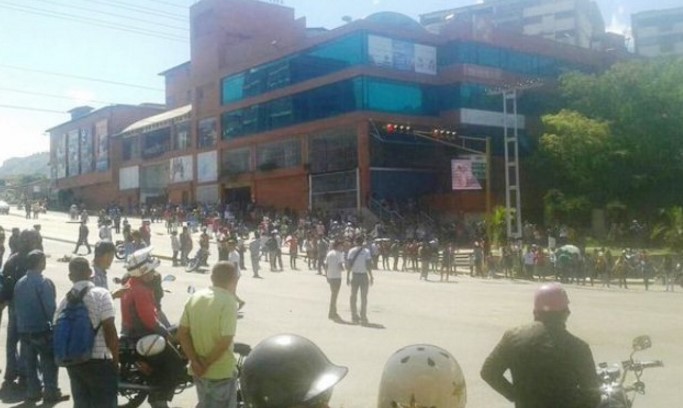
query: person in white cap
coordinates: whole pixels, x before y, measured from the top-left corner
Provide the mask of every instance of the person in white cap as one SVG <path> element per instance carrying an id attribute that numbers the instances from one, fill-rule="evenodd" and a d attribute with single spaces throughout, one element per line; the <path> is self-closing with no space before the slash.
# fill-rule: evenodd
<path id="1" fill-rule="evenodd" d="M 153 281 L 159 277 L 154 273 L 161 261 L 152 256 L 153 247 L 146 247 L 135 252 L 129 257 L 127 267 L 129 278 L 127 284 L 129 289 L 121 296 L 122 334 L 134 342 L 147 335 L 154 334 L 164 337 L 166 341 L 166 345 L 161 356 L 149 363 L 154 365 L 154 374 L 150 378 L 150 382 L 160 387 L 149 394 L 149 403 L 154 408 L 165 408 L 174 395 L 175 382 L 185 366 L 172 343 L 173 338 L 163 321 L 165 320 L 159 308 L 159 300 L 154 288 Z"/>

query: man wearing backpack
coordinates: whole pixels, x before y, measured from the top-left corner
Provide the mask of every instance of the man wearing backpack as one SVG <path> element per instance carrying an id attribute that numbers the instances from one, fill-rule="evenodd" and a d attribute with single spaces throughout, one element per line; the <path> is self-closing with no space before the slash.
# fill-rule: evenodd
<path id="1" fill-rule="evenodd" d="M 42 275 L 46 265 L 45 253 L 37 249 L 28 253 L 26 259 L 27 273 L 16 284 L 14 290 L 14 301 L 17 329 L 21 339 L 22 353 L 26 363 L 27 385 L 26 401 L 33 402 L 43 399 L 44 403 L 53 403 L 68 400 L 68 395 L 63 395 L 58 386 L 58 368 L 55 362 L 52 338 L 52 320 L 55 310 L 56 289 L 53 282 Z"/>
<path id="2" fill-rule="evenodd" d="M 112 408 L 117 406 L 117 384 L 119 360 L 118 336 L 115 324 L 115 314 L 112 297 L 108 290 L 94 285 L 90 280 L 93 273 L 87 260 L 82 257 L 76 257 L 69 262 L 69 278 L 73 283 L 73 287 L 61 302 L 55 314 L 54 331 L 55 356 L 58 364 L 66 366 L 70 380 L 75 408 L 88 408 L 93 407 Z"/>

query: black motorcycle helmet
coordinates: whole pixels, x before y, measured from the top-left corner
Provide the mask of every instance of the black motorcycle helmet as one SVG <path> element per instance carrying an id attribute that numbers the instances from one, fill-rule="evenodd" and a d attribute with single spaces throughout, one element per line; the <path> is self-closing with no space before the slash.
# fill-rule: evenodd
<path id="1" fill-rule="evenodd" d="M 292 334 L 280 334 L 268 338 L 259 343 L 246 358 L 240 377 L 241 388 L 246 408 L 270 408 L 313 407 L 320 406 L 330 400 L 333 388 L 348 372 L 347 368 L 332 364 L 318 346 L 306 338 Z"/>

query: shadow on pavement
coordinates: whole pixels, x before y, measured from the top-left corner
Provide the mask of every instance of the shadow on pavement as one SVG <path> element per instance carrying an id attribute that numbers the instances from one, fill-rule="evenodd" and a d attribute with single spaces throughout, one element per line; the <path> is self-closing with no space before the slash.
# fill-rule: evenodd
<path id="1" fill-rule="evenodd" d="M 366 323 L 362 323 L 361 326 L 363 327 L 377 329 L 384 329 L 386 328 L 384 325 L 376 323 L 372 323 L 368 322 Z"/>

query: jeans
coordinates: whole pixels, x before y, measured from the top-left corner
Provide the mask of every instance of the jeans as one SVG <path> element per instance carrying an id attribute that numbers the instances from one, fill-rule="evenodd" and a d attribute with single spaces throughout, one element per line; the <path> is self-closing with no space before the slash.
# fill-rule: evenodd
<path id="1" fill-rule="evenodd" d="M 6 345 L 6 365 L 4 379 L 5 381 L 12 382 L 16 380 L 17 378 L 26 377 L 26 372 L 25 361 L 21 352 L 20 351 L 20 337 L 17 331 L 16 319 L 13 306 L 9 306 L 8 309 L 7 334 Z"/>
<path id="2" fill-rule="evenodd" d="M 369 279 L 367 273 L 352 273 L 351 288 L 350 304 L 352 315 L 352 319 L 355 321 L 359 320 L 357 310 L 357 295 L 360 288 L 361 294 L 361 303 L 360 320 L 367 321 L 367 298 L 369 287 Z"/>
<path id="3" fill-rule="evenodd" d="M 236 389 L 236 378 L 220 380 L 213 380 L 195 377 L 194 382 L 197 391 L 198 399 L 197 408 L 237 408 Z"/>
<path id="4" fill-rule="evenodd" d="M 117 408 L 117 393 L 118 373 L 115 366 L 111 360 L 91 360 L 85 363 L 66 367 L 69 375 L 74 408 Z"/>
<path id="5" fill-rule="evenodd" d="M 25 334 L 21 334 L 22 350 L 26 363 L 27 373 L 27 392 L 29 396 L 35 396 L 40 395 L 44 387 L 44 394 L 49 395 L 57 395 L 61 392 L 58 387 L 58 368 L 55 362 L 52 340 L 52 333 L 48 332 L 43 333 Z M 40 371 L 42 375 L 42 386 L 38 374 L 39 369 L 38 364 L 40 361 Z"/>
<path id="6" fill-rule="evenodd" d="M 251 259 L 252 268 L 253 272 L 253 276 L 258 276 L 259 274 L 259 266 L 260 268 L 259 261 L 259 257 L 256 257 L 252 256 Z"/>
<path id="7" fill-rule="evenodd" d="M 341 278 L 334 279 L 328 279 L 329 287 L 330 285 L 331 295 L 328 316 L 329 318 L 333 318 L 338 315 L 337 310 L 336 303 L 337 305 L 337 300 L 341 285 Z"/>

